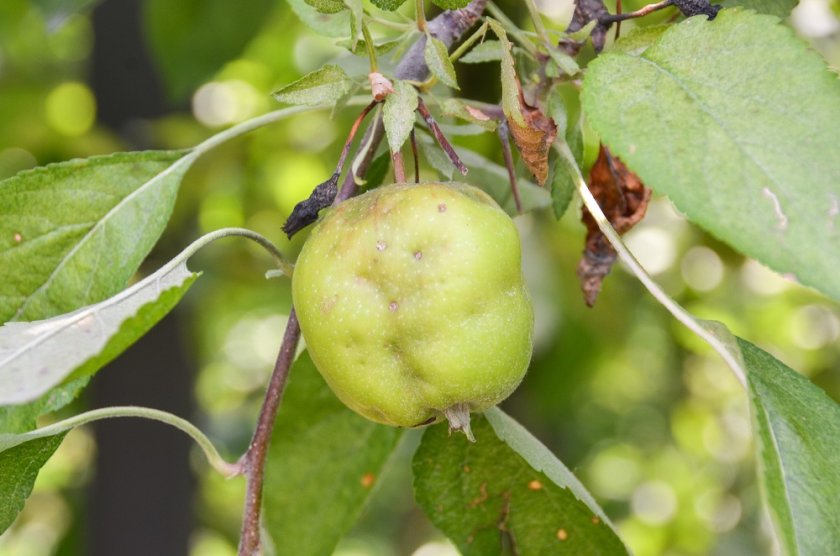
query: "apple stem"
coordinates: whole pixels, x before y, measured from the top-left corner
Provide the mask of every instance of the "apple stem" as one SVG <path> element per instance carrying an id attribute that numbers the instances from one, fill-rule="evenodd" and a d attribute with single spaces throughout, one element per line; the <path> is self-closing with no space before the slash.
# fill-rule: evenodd
<path id="1" fill-rule="evenodd" d="M 460 402 L 444 410 L 443 412 L 449 423 L 450 431 L 459 431 L 464 433 L 470 442 L 476 442 L 475 438 L 472 433 L 470 426 L 470 410 L 468 404 Z"/>

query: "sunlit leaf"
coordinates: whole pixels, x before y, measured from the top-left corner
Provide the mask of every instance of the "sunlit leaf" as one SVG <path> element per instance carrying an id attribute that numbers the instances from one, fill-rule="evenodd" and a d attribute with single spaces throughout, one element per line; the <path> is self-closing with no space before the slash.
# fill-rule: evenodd
<path id="1" fill-rule="evenodd" d="M 456 89 L 460 89 L 458 85 L 454 68 L 449 58 L 448 48 L 443 42 L 431 36 L 427 36 L 424 54 L 425 61 L 433 75 L 446 85 Z"/>
<path id="2" fill-rule="evenodd" d="M 268 455 L 263 496 L 266 528 L 285 553 L 303 556 L 329 554 L 346 531 L 351 527 L 381 475 L 388 459 L 401 435 L 401 430 L 371 422 L 354 413 L 338 400 L 318 373 L 308 354 L 304 351 L 293 366 L 287 391 L 278 415 Z"/>
<path id="3" fill-rule="evenodd" d="M 383 110 L 383 121 L 391 152 L 398 152 L 407 139 L 415 123 L 415 114 L 418 104 L 418 95 L 416 89 L 406 81 L 398 80 L 393 83 L 396 92 L 389 94 L 386 98 Z"/>
<path id="4" fill-rule="evenodd" d="M 686 216 L 734 247 L 781 272 L 792 273 L 800 281 L 840 300 L 840 248 L 840 159 L 837 155 L 837 131 L 840 127 L 840 82 L 818 55 L 775 18 L 737 10 L 723 10 L 713 22 L 697 16 L 672 27 L 638 57 L 627 52 L 606 53 L 589 65 L 584 84 L 583 102 L 588 121 L 603 140 L 650 188 L 667 195 Z"/>
<path id="5" fill-rule="evenodd" d="M 184 152 L 163 152 L 149 151 L 117 154 L 55 164 L 21 173 L 0 183 L 0 321 L 42 319 L 68 312 L 112 296 L 123 288 L 156 242 L 168 221 L 182 177 L 195 157 Z"/>
<path id="6" fill-rule="evenodd" d="M 446 424 L 429 427 L 414 457 L 415 497 L 433 523 L 451 539 L 465 556 L 508 553 L 521 554 L 564 554 L 611 555 L 628 553 L 603 512 L 573 474 L 546 448 L 517 423 L 498 409 L 492 409 L 483 416 L 473 416 L 472 428 L 477 442 L 471 443 L 461 435 L 449 435 Z"/>
<path id="7" fill-rule="evenodd" d="M 336 102 L 352 88 L 353 82 L 339 66 L 328 64 L 279 89 L 272 94 L 278 102 L 300 105 L 315 105 Z"/>

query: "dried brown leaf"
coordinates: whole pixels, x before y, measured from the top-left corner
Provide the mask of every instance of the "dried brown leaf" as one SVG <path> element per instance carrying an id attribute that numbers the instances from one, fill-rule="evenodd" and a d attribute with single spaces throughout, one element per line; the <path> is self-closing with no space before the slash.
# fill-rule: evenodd
<path id="1" fill-rule="evenodd" d="M 521 86 L 517 79 L 517 85 L 519 89 L 519 101 L 525 125 L 520 124 L 513 119 L 509 119 L 510 132 L 526 166 L 533 174 L 540 185 L 545 185 L 548 175 L 548 155 L 552 144 L 557 134 L 557 128 L 553 120 L 547 116 L 539 107 L 529 105 L 524 98 Z"/>
<path id="2" fill-rule="evenodd" d="M 628 169 L 619 159 L 615 157 L 602 144 L 598 157 L 590 173 L 589 188 L 608 220 L 620 235 L 628 231 L 644 217 L 651 197 L 651 190 L 647 189 L 637 176 Z M 593 306 L 600 291 L 602 283 L 616 259 L 616 252 L 602 233 L 589 211 L 584 207 L 582 211 L 582 220 L 587 228 L 585 249 L 577 271 L 587 306 Z"/>

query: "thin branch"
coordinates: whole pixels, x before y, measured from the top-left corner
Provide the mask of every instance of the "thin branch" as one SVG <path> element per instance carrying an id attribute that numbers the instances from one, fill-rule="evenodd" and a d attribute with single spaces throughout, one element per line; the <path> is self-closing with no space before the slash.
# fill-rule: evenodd
<path id="1" fill-rule="evenodd" d="M 398 183 L 406 183 L 405 175 L 404 160 L 401 151 L 398 150 L 392 153 L 391 156 L 394 172 L 395 181 Z"/>
<path id="2" fill-rule="evenodd" d="M 606 14 L 598 18 L 599 23 L 608 25 L 612 23 L 619 22 L 635 18 L 643 17 L 657 11 L 668 7 L 674 4 L 674 0 L 663 0 L 663 1 L 647 5 L 635 11 L 631 12 L 615 14 Z"/>
<path id="3" fill-rule="evenodd" d="M 247 482 L 245 505 L 238 556 L 252 556 L 258 552 L 260 544 L 260 517 L 265 461 L 276 416 L 300 337 L 300 328 L 294 308 L 292 308 L 282 342 L 260 412 L 256 429 L 248 450 L 240 460 L 244 468 Z"/>
<path id="4" fill-rule="evenodd" d="M 502 146 L 504 160 L 508 175 L 511 188 L 518 214 L 522 214 L 523 210 L 520 196 L 517 181 L 509 138 L 509 127 L 506 120 L 502 119 L 497 129 L 497 133 Z"/>
<path id="5" fill-rule="evenodd" d="M 441 148 L 446 153 L 453 164 L 461 173 L 462 175 L 466 175 L 468 171 L 455 150 L 443 133 L 439 126 L 432 116 L 422 98 L 418 98 L 418 105 L 417 110 L 426 123 Z"/>
<path id="6" fill-rule="evenodd" d="M 416 135 L 413 127 L 410 133 L 410 139 L 413 158 L 415 174 L 415 183 L 419 183 L 420 181 L 419 160 L 417 143 L 416 139 Z"/>

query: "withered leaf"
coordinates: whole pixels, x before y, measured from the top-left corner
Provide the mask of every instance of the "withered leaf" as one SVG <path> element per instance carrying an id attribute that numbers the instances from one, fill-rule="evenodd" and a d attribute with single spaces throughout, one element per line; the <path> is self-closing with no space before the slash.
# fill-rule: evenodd
<path id="1" fill-rule="evenodd" d="M 615 157 L 602 144 L 598 157 L 590 173 L 589 188 L 608 220 L 619 234 L 625 234 L 644 217 L 651 197 L 651 191 L 619 159 Z M 587 228 L 585 249 L 577 270 L 586 303 L 590 307 L 594 305 L 600 291 L 602 283 L 616 259 L 616 252 L 601 232 L 595 220 L 584 206 L 582 212 L 582 220 Z"/>
<path id="2" fill-rule="evenodd" d="M 296 205 L 282 228 L 290 240 L 295 233 L 317 220 L 319 211 L 331 205 L 336 197 L 338 180 L 340 176 L 340 172 L 335 172 L 328 180 L 320 184 L 315 188 L 310 196 Z"/>
<path id="3" fill-rule="evenodd" d="M 511 134 L 523 160 L 540 185 L 545 185 L 548 175 L 548 153 L 557 134 L 557 128 L 553 120 L 547 116 L 539 107 L 529 105 L 524 98 L 521 86 L 517 79 L 517 85 L 519 89 L 519 101 L 524 121 L 524 126 L 511 118 L 508 122 Z"/>

